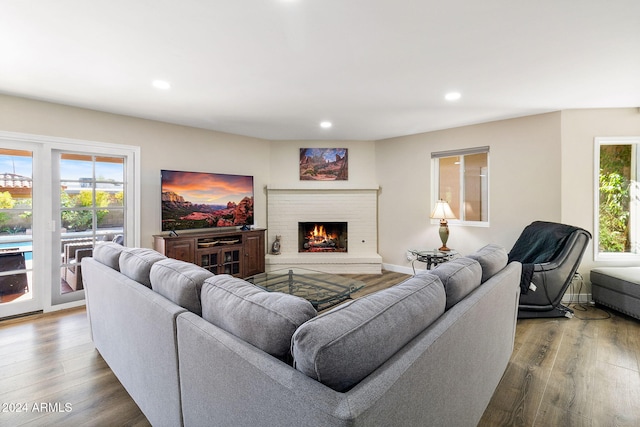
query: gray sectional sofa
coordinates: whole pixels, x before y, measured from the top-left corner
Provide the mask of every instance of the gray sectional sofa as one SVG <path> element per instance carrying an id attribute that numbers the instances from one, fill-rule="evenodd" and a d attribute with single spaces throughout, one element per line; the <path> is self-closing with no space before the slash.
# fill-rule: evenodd
<path id="1" fill-rule="evenodd" d="M 126 248 L 107 242 L 97 246 L 92 257 L 82 259 L 82 273 L 86 289 L 88 317 L 95 346 L 153 426 L 286 426 L 472 426 L 478 423 L 508 363 L 514 344 L 521 266 L 518 262 L 508 264 L 505 249 L 490 245 L 468 257 L 459 258 L 386 289 L 343 304 L 318 315 L 309 302 L 295 296 L 266 292 L 243 280 L 226 275 L 215 276 L 197 266 L 167 258 L 150 249 Z"/>

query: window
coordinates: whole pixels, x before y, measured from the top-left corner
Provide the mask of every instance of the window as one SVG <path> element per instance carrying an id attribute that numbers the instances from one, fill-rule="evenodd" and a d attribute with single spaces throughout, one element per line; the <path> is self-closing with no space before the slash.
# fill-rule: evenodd
<path id="1" fill-rule="evenodd" d="M 640 137 L 636 138 L 596 138 L 595 174 L 595 241 L 594 247 L 596 259 L 633 257 L 640 255 L 640 217 L 638 213 L 639 198 L 638 185 L 640 150 Z"/>
<path id="2" fill-rule="evenodd" d="M 459 222 L 480 225 L 488 225 L 489 221 L 488 185 L 489 173 L 489 146 L 468 149 L 431 153 L 433 174 L 432 203 L 432 208 L 438 199 L 442 199 L 447 201 Z"/>

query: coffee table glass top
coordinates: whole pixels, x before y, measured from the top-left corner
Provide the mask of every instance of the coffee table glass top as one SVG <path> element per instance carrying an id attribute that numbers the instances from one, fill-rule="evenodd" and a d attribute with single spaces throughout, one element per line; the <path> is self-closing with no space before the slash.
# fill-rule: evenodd
<path id="1" fill-rule="evenodd" d="M 270 292 L 281 292 L 301 297 L 310 301 L 316 310 L 325 309 L 349 298 L 352 293 L 364 287 L 364 282 L 343 276 L 296 267 L 268 271 L 244 279 Z"/>

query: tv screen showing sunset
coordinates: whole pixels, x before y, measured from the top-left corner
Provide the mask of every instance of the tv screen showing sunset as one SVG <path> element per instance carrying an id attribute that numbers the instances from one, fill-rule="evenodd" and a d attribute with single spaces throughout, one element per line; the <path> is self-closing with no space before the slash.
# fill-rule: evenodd
<path id="1" fill-rule="evenodd" d="M 162 231 L 221 227 L 227 227 L 249 225 L 253 225 L 253 176 L 197 172 L 190 172 L 161 170 L 162 201 Z"/>

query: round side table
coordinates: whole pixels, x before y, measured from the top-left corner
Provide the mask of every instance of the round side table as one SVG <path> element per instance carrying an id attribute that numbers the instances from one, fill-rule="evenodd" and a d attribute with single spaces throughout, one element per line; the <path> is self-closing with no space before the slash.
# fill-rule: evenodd
<path id="1" fill-rule="evenodd" d="M 410 249 L 407 251 L 416 257 L 412 262 L 412 267 L 415 276 L 415 267 L 414 263 L 417 261 L 421 262 L 426 263 L 426 269 L 429 270 L 433 267 L 450 260 L 457 256 L 458 252 L 454 250 L 447 251 L 431 250 L 422 250 Z"/>

